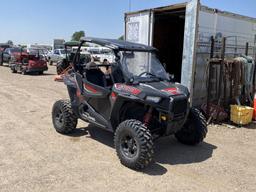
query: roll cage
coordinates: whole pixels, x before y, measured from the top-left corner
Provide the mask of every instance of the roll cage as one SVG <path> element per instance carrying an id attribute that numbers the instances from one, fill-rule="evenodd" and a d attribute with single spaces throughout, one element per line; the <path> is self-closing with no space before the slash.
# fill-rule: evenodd
<path id="1" fill-rule="evenodd" d="M 120 69 L 121 68 L 120 63 L 120 59 L 122 54 L 119 53 L 122 51 L 126 51 L 141 52 L 156 53 L 157 49 L 153 47 L 142 44 L 134 43 L 126 41 L 114 39 L 105 39 L 89 37 L 82 37 L 79 42 L 76 41 L 65 44 L 65 46 L 70 46 L 68 45 L 74 46 L 78 46 L 78 48 L 74 57 L 73 60 L 74 67 L 75 71 L 79 71 L 80 66 L 79 59 L 79 55 L 81 48 L 86 42 L 96 44 L 103 47 L 106 47 L 112 50 L 115 55 L 116 61 L 115 63 L 117 64 L 116 67 Z M 111 64 L 107 64 L 109 65 L 97 65 L 100 66 L 114 66 Z M 127 78 L 126 81 L 128 80 Z"/>

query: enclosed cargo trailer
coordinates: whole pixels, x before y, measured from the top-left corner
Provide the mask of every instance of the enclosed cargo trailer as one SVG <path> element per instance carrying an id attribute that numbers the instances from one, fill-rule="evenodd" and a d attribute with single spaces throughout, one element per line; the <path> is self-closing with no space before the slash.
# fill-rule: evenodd
<path id="1" fill-rule="evenodd" d="M 125 15 L 125 40 L 153 46 L 159 50 L 159 57 L 162 62 L 166 64 L 166 68 L 169 73 L 174 75 L 176 81 L 188 87 L 191 93 L 191 100 L 193 105 L 196 106 L 206 102 L 207 96 L 207 72 L 208 74 L 207 61 L 210 57 L 211 47 L 211 40 L 213 35 L 216 41 L 221 42 L 222 37 L 227 37 L 226 48 L 226 55 L 234 57 L 245 53 L 246 45 L 249 45 L 247 52 L 249 56 L 255 57 L 256 53 L 255 44 L 256 46 L 256 19 L 253 18 L 211 8 L 201 5 L 199 0 L 193 0 L 185 3 L 150 9 L 127 13 Z M 220 50 L 217 45 L 215 49 L 217 55 Z"/>

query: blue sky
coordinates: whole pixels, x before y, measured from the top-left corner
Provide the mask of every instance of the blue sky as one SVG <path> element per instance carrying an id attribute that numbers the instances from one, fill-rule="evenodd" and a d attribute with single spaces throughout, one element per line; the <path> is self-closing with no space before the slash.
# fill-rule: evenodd
<path id="1" fill-rule="evenodd" d="M 69 40 L 74 31 L 84 30 L 88 36 L 116 38 L 122 35 L 124 30 L 124 13 L 129 10 L 129 0 L 21 0 L 12 0 L 10 1 L 1 1 L 0 8 L 0 21 L 1 25 L 0 30 L 0 42 L 5 42 L 10 39 L 14 41 L 16 44 L 20 43 L 24 44 L 29 43 L 45 43 L 51 44 L 54 38 L 62 38 Z M 256 18 L 256 0 L 201 0 L 201 3 L 208 6 L 249 16 Z M 187 0 L 131 0 L 131 9 L 132 11 L 178 3 L 186 1 Z"/>

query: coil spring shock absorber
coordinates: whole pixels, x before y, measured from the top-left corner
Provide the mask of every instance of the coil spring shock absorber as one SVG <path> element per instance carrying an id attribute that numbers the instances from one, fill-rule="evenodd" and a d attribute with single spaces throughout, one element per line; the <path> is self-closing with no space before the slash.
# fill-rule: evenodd
<path id="1" fill-rule="evenodd" d="M 145 124 L 147 128 L 149 125 L 150 120 L 151 120 L 153 109 L 151 106 L 148 110 L 148 111 L 144 116 L 144 120 L 143 118 L 144 124 L 144 126 Z"/>

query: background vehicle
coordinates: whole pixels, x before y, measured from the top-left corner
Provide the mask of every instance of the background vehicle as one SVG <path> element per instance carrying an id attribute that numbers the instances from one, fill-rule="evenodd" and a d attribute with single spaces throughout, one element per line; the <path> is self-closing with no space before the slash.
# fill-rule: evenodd
<path id="1" fill-rule="evenodd" d="M 14 59 L 10 64 L 10 68 L 13 73 L 21 72 L 22 74 L 33 73 L 43 74 L 44 71 L 48 70 L 47 63 L 43 56 L 39 54 L 40 50 L 37 50 L 37 54 L 35 48 L 33 52 L 27 53 L 20 49 L 20 52 L 14 54 Z"/>
<path id="2" fill-rule="evenodd" d="M 106 58 L 108 62 L 113 63 L 115 60 L 115 56 L 111 49 L 105 48 L 104 47 L 101 49 L 100 62 L 103 62 Z"/>
<path id="3" fill-rule="evenodd" d="M 12 47 L 8 44 L 0 44 L 0 65 L 3 65 L 3 53 L 5 50 L 6 49 Z"/>
<path id="4" fill-rule="evenodd" d="M 58 49 L 64 49 L 64 45 L 65 41 L 64 39 L 54 39 L 53 42 L 53 50 Z"/>
<path id="5" fill-rule="evenodd" d="M 99 65 L 102 67 L 111 68 L 111 76 L 112 82 L 107 84 L 105 80 L 105 74 L 100 70 L 98 65 L 92 62 L 86 63 L 81 63 L 79 49 L 78 50 L 73 61 L 75 67 L 65 74 L 63 78 L 69 93 L 70 101 L 64 100 L 60 100 L 55 103 L 52 110 L 52 119 L 54 127 L 57 132 L 64 134 L 71 133 L 76 127 L 78 118 L 94 125 L 115 133 L 114 141 L 117 154 L 122 164 L 133 169 L 140 169 L 145 167 L 152 161 L 153 155 L 153 140 L 160 137 L 173 134 L 180 142 L 190 145 L 194 145 L 202 142 L 207 132 L 206 120 L 200 111 L 194 107 L 190 109 L 189 102 L 189 94 L 188 89 L 180 84 L 174 83 L 170 81 L 167 73 L 155 55 L 156 49 L 149 46 L 122 41 L 114 40 L 91 38 L 82 38 L 80 46 L 87 42 L 95 43 L 112 49 L 116 57 L 116 62 L 109 65 Z"/>
<path id="6" fill-rule="evenodd" d="M 58 62 L 56 66 L 56 70 L 58 75 L 62 74 L 67 68 L 71 66 L 71 62 L 73 61 L 75 54 L 79 48 L 80 42 L 76 41 L 69 41 L 64 43 L 65 49 L 65 58 Z M 91 54 L 89 52 L 88 53 L 84 47 L 81 47 L 79 53 L 81 62 L 85 62 L 85 61 L 89 62 L 91 59 Z"/>
<path id="7" fill-rule="evenodd" d="M 3 63 L 7 63 L 9 65 L 11 61 L 14 57 L 14 56 L 16 53 L 20 53 L 21 48 L 17 47 L 13 47 L 15 48 L 7 48 L 3 51 L 2 56 L 2 61 Z"/>
<path id="8" fill-rule="evenodd" d="M 103 62 L 105 58 L 106 59 L 111 63 L 114 62 L 115 58 L 115 56 L 113 52 L 112 53 L 111 49 L 104 47 L 88 47 L 87 50 L 92 56 L 96 61 Z"/>
<path id="9" fill-rule="evenodd" d="M 47 55 L 50 66 L 51 65 L 54 63 L 56 63 L 60 61 L 66 57 L 66 53 L 65 49 L 56 49 L 54 50 Z M 71 50 L 67 50 L 68 54 L 70 51 Z"/>
<path id="10" fill-rule="evenodd" d="M 33 47 L 35 48 L 27 48 L 27 52 L 32 55 L 37 55 L 38 54 L 43 57 L 43 60 L 44 58 L 47 62 L 48 60 L 47 56 L 49 52 L 48 51 L 48 50 L 40 48 Z"/>

